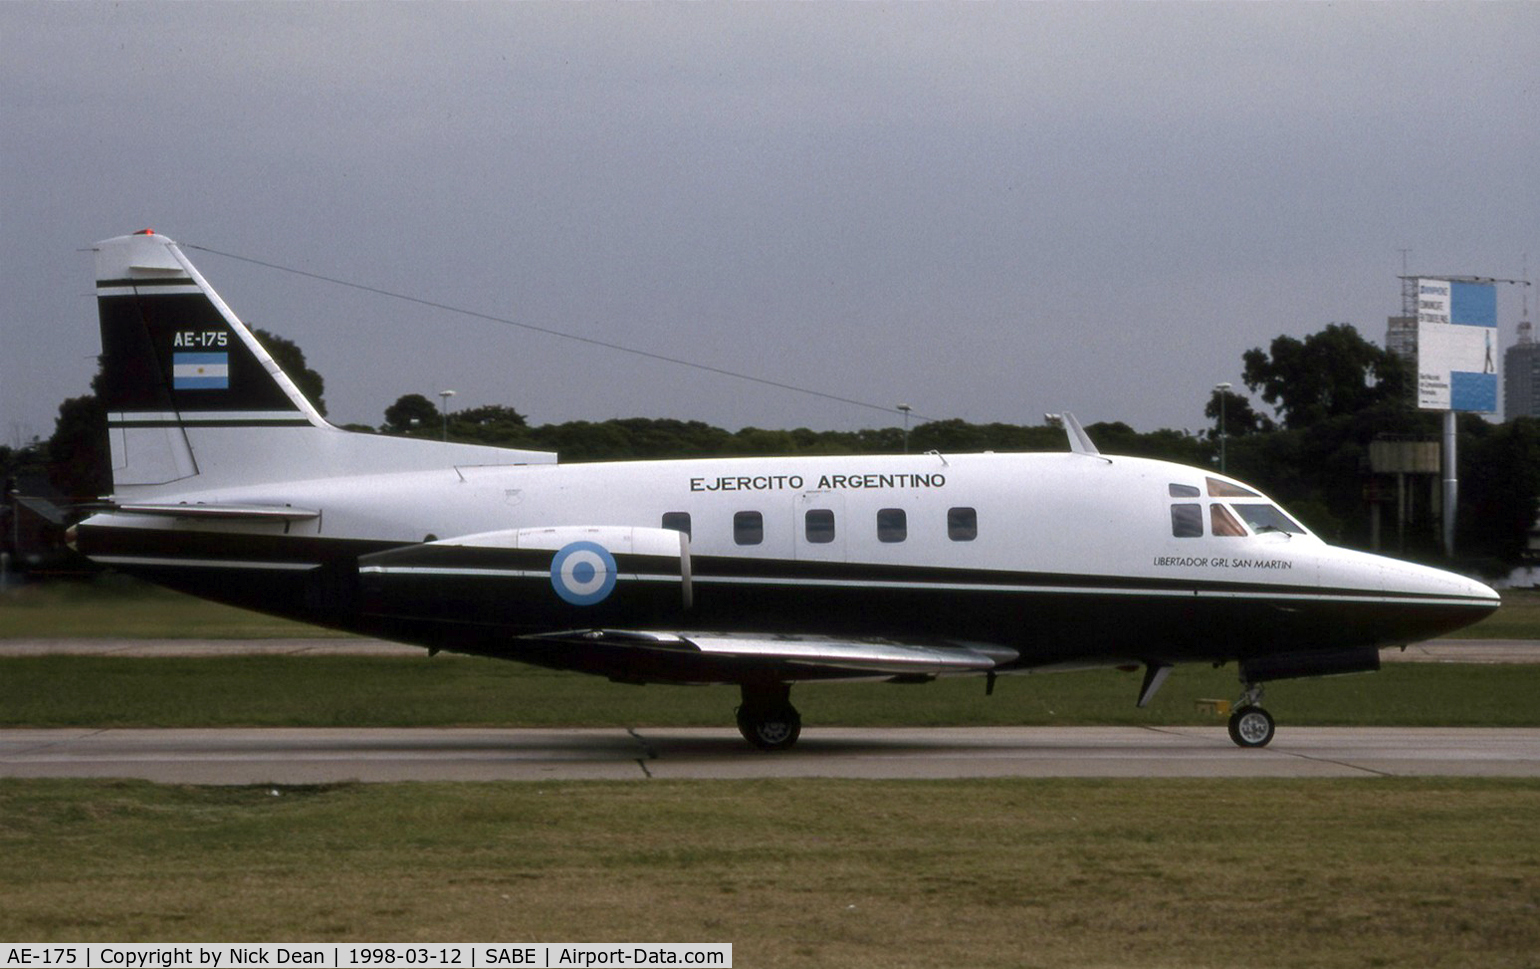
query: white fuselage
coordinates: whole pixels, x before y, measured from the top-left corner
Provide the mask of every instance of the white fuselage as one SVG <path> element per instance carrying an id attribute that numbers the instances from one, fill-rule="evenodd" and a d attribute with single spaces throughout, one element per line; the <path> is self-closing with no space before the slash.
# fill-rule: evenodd
<path id="1" fill-rule="evenodd" d="M 592 525 L 682 527 L 684 514 L 695 555 L 1203 581 L 1360 591 L 1491 598 L 1483 585 L 1448 572 L 1329 546 L 1303 530 L 1214 534 L 1211 506 L 1273 504 L 1264 497 L 1171 497 L 1171 484 L 1206 491 L 1206 480 L 1233 481 L 1187 466 L 1145 459 L 1052 453 L 717 459 L 580 464 L 464 465 L 433 470 L 296 480 L 210 490 L 156 489 L 155 500 L 181 503 L 290 505 L 321 510 L 320 517 L 281 528 L 285 535 L 403 544 L 513 528 Z M 280 530 L 272 524 L 237 525 L 123 518 L 118 525 L 255 533 Z M 1199 504 L 1204 525 L 1199 535 L 1174 535 L 1172 506 Z M 758 537 L 734 523 L 744 513 L 761 516 Z M 948 520 L 970 512 L 976 525 L 967 530 Z M 808 511 L 828 512 L 809 533 Z"/>

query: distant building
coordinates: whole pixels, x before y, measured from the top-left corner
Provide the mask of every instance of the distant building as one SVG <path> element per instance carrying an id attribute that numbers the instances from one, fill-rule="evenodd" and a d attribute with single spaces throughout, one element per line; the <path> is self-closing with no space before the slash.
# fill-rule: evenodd
<path id="1" fill-rule="evenodd" d="M 4 556 L 5 570 L 13 579 L 18 573 L 52 574 L 76 573 L 80 571 L 81 559 L 65 548 L 65 528 L 69 525 L 67 503 L 42 472 L 25 472 L 5 481 L 4 508 L 0 510 L 0 525 L 4 526 L 0 539 L 0 556 Z"/>
<path id="2" fill-rule="evenodd" d="M 1519 417 L 1540 417 L 1540 345 L 1534 342 L 1530 322 L 1526 319 L 1520 322 L 1518 342 L 1505 351 L 1503 372 L 1504 390 L 1504 420 L 1512 420 Z"/>
<path id="3" fill-rule="evenodd" d="M 1385 346 L 1389 352 L 1415 366 L 1418 346 L 1417 333 L 1418 322 L 1415 315 L 1388 317 Z"/>

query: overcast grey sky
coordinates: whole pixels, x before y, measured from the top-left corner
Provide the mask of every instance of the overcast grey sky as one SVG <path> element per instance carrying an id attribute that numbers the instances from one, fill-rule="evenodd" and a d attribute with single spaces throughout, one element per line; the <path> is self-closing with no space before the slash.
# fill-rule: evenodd
<path id="1" fill-rule="evenodd" d="M 1034 424 L 1049 409 L 1151 429 L 1199 426 L 1210 387 L 1240 380 L 1241 354 L 1276 337 L 1349 321 L 1377 342 L 1398 305 L 1402 248 L 1413 272 L 1520 276 L 1526 251 L 1540 273 L 1540 4 L 949 5 L 32 4 L 0 4 L 0 444 L 51 431 L 59 400 L 86 392 L 98 347 L 89 244 L 149 226 L 178 240 L 555 329 L 935 417 Z M 510 404 L 538 423 L 629 416 L 693 418 L 722 426 L 845 428 L 897 425 L 897 415 L 773 389 L 404 303 L 193 250 L 189 254 L 242 318 L 297 341 L 326 380 L 332 419 L 375 424 L 400 394 L 457 389 L 456 406 Z M 1505 344 L 1520 317 L 1518 287 L 1499 293 Z"/>

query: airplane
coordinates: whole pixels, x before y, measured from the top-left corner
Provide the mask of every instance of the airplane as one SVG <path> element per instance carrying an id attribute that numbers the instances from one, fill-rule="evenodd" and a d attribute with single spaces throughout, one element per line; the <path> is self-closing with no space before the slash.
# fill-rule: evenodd
<path id="1" fill-rule="evenodd" d="M 171 239 L 147 229 L 94 246 L 113 494 L 69 534 L 75 548 L 101 564 L 201 597 L 382 639 L 643 683 L 738 685 L 737 726 L 747 742 L 766 751 L 792 747 L 802 727 L 789 695 L 794 682 L 846 679 L 923 683 L 943 675 L 980 675 L 991 693 L 1000 674 L 1113 667 L 1145 671 L 1135 702 L 1144 707 L 1179 663 L 1237 664 L 1243 692 L 1227 725 L 1236 745 L 1262 748 L 1275 737 L 1275 720 L 1260 702 L 1267 681 L 1378 670 L 1381 648 L 1418 642 L 1470 625 L 1499 608 L 1499 596 L 1483 583 L 1446 571 L 1326 544 L 1255 487 L 1209 469 L 1100 453 L 1073 415 L 1062 415 L 1070 450 L 1050 453 L 912 454 L 635 461 L 562 465 L 552 453 L 349 432 L 327 423 Z"/>

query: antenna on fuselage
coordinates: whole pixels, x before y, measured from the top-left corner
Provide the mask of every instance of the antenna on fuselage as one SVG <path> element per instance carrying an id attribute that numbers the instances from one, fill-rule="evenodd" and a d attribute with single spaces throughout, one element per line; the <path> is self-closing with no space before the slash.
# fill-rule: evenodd
<path id="1" fill-rule="evenodd" d="M 1065 412 L 1061 414 L 1044 414 L 1045 420 L 1050 426 L 1060 426 L 1066 431 L 1071 452 L 1100 457 L 1100 453 L 1084 429 L 1072 413 Z"/>

